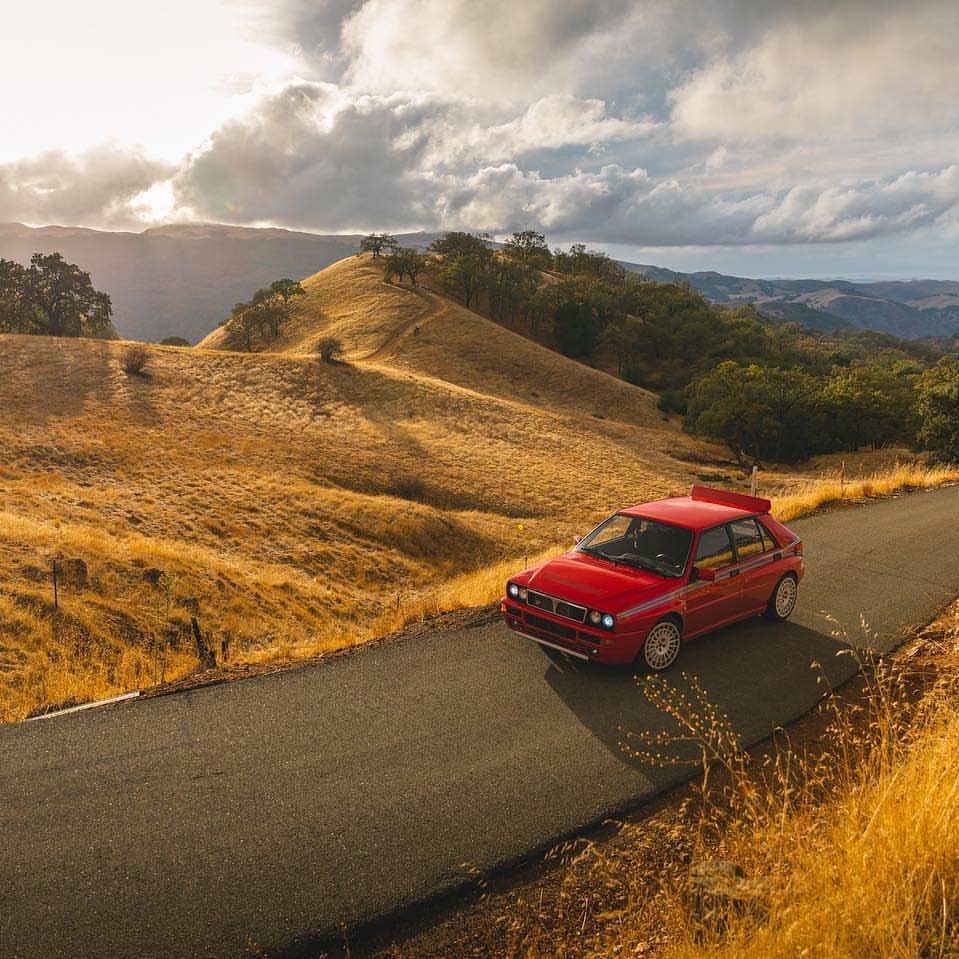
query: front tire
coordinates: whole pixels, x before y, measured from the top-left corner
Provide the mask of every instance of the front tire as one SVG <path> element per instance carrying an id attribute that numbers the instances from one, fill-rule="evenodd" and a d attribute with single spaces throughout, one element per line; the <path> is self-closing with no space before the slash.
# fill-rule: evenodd
<path id="1" fill-rule="evenodd" d="M 679 654 L 682 636 L 679 624 L 673 619 L 664 619 L 652 627 L 645 640 L 642 651 L 642 660 L 648 669 L 659 672 L 669 668 L 676 660 Z"/>
<path id="2" fill-rule="evenodd" d="M 776 622 L 787 620 L 794 610 L 798 594 L 798 586 L 796 576 L 790 573 L 783 576 L 778 583 L 770 599 L 765 612 L 766 619 Z"/>

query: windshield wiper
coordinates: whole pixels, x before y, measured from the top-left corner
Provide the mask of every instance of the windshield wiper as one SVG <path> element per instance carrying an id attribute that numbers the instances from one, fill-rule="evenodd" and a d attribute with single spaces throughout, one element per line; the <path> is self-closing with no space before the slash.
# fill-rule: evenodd
<path id="1" fill-rule="evenodd" d="M 597 549 L 589 547 L 580 546 L 578 551 L 604 559 L 616 565 L 620 565 L 620 561 L 613 557 Z"/>
<path id="2" fill-rule="evenodd" d="M 661 575 L 663 575 L 662 570 L 648 561 L 638 557 L 634 559 L 630 558 L 620 557 L 620 561 L 626 565 L 631 566 Z"/>

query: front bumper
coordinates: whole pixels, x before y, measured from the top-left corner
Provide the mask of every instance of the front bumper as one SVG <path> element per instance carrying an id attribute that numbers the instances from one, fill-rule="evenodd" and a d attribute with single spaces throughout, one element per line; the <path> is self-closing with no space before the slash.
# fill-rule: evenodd
<path id="1" fill-rule="evenodd" d="M 501 602 L 501 612 L 507 626 L 524 637 L 582 659 L 604 662 L 622 662 L 617 637 L 610 632 L 590 629 L 581 624 L 555 616 L 547 612 L 522 606 L 504 598 Z"/>

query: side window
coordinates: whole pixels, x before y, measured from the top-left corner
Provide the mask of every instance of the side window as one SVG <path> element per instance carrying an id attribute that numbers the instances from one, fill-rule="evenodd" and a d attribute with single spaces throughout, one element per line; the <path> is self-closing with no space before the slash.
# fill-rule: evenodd
<path id="1" fill-rule="evenodd" d="M 763 539 L 755 519 L 744 519 L 731 522 L 730 527 L 735 544 L 737 557 L 740 561 L 759 554 L 764 551 Z"/>
<path id="2" fill-rule="evenodd" d="M 721 526 L 701 532 L 697 547 L 694 565 L 697 569 L 718 569 L 730 564 L 733 559 L 732 544 L 726 526 Z"/>
<path id="3" fill-rule="evenodd" d="M 778 543 L 761 520 L 756 522 L 760 530 L 763 540 L 765 550 L 768 551 L 778 547 Z"/>

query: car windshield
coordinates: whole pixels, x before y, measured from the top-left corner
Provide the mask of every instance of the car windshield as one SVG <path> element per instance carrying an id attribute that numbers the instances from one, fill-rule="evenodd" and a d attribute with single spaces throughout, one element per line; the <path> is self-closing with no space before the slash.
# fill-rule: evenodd
<path id="1" fill-rule="evenodd" d="M 615 514 L 586 536 L 576 547 L 577 551 L 602 558 L 614 563 L 635 567 L 667 577 L 681 577 L 685 569 L 692 541 L 692 531 L 683 528 L 642 517 Z"/>

